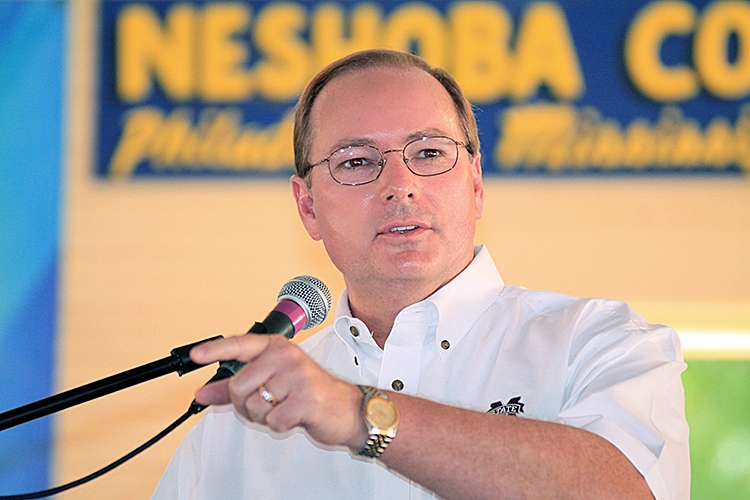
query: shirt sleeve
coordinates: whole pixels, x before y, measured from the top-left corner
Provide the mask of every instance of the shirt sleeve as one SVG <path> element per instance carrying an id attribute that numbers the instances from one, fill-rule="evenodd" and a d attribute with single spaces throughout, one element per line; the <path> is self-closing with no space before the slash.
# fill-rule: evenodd
<path id="1" fill-rule="evenodd" d="M 619 303 L 614 308 L 605 307 L 607 314 L 583 315 L 578 325 L 581 332 L 574 341 L 569 366 L 567 392 L 564 406 L 557 418 L 558 422 L 585 429 L 606 439 L 622 452 L 645 478 L 657 500 L 689 499 L 690 471 L 688 437 L 689 431 L 685 415 L 684 391 L 680 375 L 686 367 L 681 354 L 679 340 L 674 330 L 666 326 L 649 324 L 624 304 Z M 596 311 L 601 314 L 601 304 L 592 304 Z"/>

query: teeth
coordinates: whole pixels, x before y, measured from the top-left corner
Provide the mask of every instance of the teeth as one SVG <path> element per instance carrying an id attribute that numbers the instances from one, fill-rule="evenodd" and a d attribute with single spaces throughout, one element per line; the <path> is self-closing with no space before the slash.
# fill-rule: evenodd
<path id="1" fill-rule="evenodd" d="M 401 234 L 403 234 L 409 231 L 416 229 L 418 226 L 414 225 L 409 225 L 411 226 L 407 226 L 395 227 L 390 229 L 389 232 L 397 232 Z"/>

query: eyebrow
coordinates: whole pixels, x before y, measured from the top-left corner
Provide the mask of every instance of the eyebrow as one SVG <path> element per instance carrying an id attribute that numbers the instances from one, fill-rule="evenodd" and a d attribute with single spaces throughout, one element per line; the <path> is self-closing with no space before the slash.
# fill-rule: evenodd
<path id="1" fill-rule="evenodd" d="M 377 141 L 369 137 L 353 137 L 351 138 L 345 138 L 337 142 L 331 150 L 332 153 L 341 149 L 353 146 L 370 146 L 378 148 L 383 148 L 377 145 Z M 445 136 L 450 137 L 451 135 L 446 133 L 444 130 L 435 128 L 429 128 L 416 131 L 406 136 L 403 146 L 410 142 L 424 137 L 439 136 Z"/>

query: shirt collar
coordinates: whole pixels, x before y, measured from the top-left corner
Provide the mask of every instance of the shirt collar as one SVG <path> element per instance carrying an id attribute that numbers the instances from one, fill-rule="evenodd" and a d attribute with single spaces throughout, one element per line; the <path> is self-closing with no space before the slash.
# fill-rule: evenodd
<path id="1" fill-rule="evenodd" d="M 441 347 L 442 342 L 447 340 L 450 345 L 455 345 L 462 339 L 477 320 L 492 304 L 504 286 L 503 281 L 488 250 L 483 245 L 474 248 L 475 255 L 471 263 L 452 280 L 423 301 L 404 308 L 409 309 L 417 306 L 421 309 L 437 310 L 437 327 L 435 340 L 441 357 L 445 355 L 446 349 Z M 340 296 L 336 308 L 336 317 L 334 321 L 334 331 L 351 349 L 355 350 L 355 344 L 364 345 L 380 350 L 362 321 L 352 317 L 348 301 L 348 294 L 346 288 Z M 357 343 L 353 341 L 350 329 L 353 325 L 360 331 Z"/>
<path id="2" fill-rule="evenodd" d="M 475 256 L 471 263 L 457 276 L 426 299 L 437 307 L 439 316 L 436 337 L 436 341 L 439 347 L 445 339 L 452 345 L 456 345 L 466 334 L 478 319 L 493 303 L 505 285 L 489 252 L 484 246 L 475 247 Z M 446 349 L 437 349 L 443 355 Z"/>
<path id="3" fill-rule="evenodd" d="M 334 333 L 342 340 L 354 356 L 378 356 L 382 354 L 382 350 L 373 339 L 371 333 L 365 324 L 357 318 L 353 318 L 349 305 L 347 289 L 344 289 L 339 298 L 336 307 L 336 317 L 333 324 Z M 360 372 L 363 366 L 360 363 Z"/>

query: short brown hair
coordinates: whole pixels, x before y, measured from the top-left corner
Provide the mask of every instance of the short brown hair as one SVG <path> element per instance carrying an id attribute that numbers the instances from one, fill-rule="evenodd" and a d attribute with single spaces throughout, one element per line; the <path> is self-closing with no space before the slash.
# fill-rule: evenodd
<path id="1" fill-rule="evenodd" d="M 454 103 L 465 138 L 467 152 L 474 156 L 479 150 L 479 141 L 476 121 L 471 105 L 452 76 L 443 69 L 431 67 L 424 59 L 412 54 L 384 49 L 373 49 L 353 53 L 330 64 L 313 77 L 301 95 L 295 111 L 293 141 L 296 173 L 304 179 L 310 170 L 308 157 L 311 148 L 312 134 L 310 123 L 311 110 L 316 99 L 324 87 L 338 75 L 367 68 L 418 68 L 433 76 L 446 90 Z"/>

